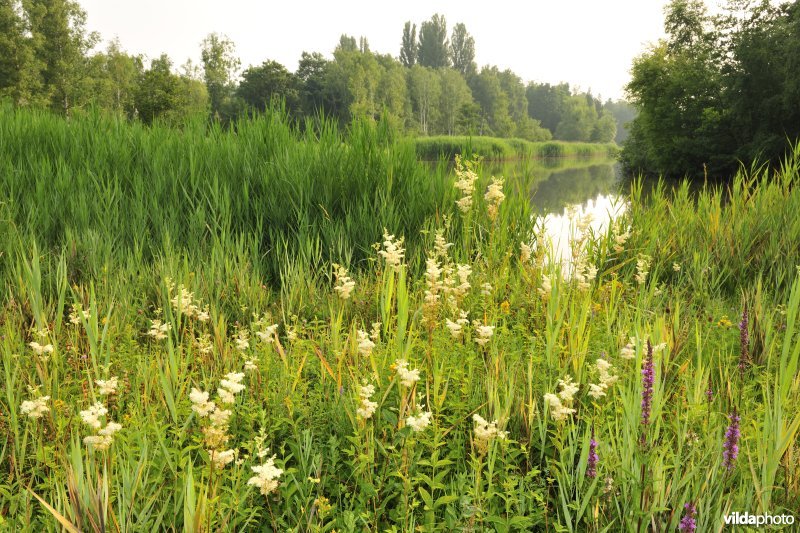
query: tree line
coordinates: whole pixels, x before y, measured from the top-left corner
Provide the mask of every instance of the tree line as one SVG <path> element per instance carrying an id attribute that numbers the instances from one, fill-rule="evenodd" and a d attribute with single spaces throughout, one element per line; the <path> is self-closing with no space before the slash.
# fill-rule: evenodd
<path id="1" fill-rule="evenodd" d="M 445 17 L 437 14 L 418 25 L 407 22 L 403 29 L 398 57 L 371 51 L 367 38 L 342 35 L 329 60 L 318 52 L 303 52 L 295 73 L 272 59 L 242 69 L 232 41 L 223 35 L 211 34 L 201 43 L 201 64 L 186 63 L 177 68 L 166 54 L 148 61 L 142 55 L 125 52 L 118 41 L 112 41 L 104 51 L 95 51 L 100 35 L 86 31 L 86 13 L 72 0 L 0 0 L 0 95 L 20 105 L 46 106 L 65 114 L 92 105 L 111 110 L 148 123 L 157 119 L 178 123 L 202 111 L 223 122 L 272 105 L 279 100 L 289 114 L 300 121 L 323 114 L 345 123 L 357 117 L 383 117 L 407 133 L 419 135 L 460 134 L 514 137 L 535 141 L 552 139 L 605 142 L 622 139 L 632 110 L 625 102 L 602 102 L 589 92 L 574 91 L 566 84 L 525 83 L 514 72 L 493 66 L 476 67 L 474 39 L 460 22 L 449 33 Z"/>
<path id="2" fill-rule="evenodd" d="M 742 163 L 778 163 L 791 143 L 800 138 L 800 1 L 776 5 L 766 0 L 729 0 L 720 14 L 711 16 L 701 0 L 672 0 L 665 9 L 665 39 L 661 40 L 634 61 L 631 81 L 627 87 L 630 100 L 638 110 L 638 116 L 632 123 L 629 140 L 623 151 L 624 162 L 632 169 L 668 175 L 729 175 Z"/>

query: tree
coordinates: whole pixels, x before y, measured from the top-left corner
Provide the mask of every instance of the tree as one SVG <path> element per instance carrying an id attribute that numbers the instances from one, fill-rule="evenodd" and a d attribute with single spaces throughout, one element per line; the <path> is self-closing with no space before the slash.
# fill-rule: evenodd
<path id="1" fill-rule="evenodd" d="M 585 96 L 577 95 L 573 95 L 565 101 L 560 122 L 557 127 L 554 136 L 558 140 L 587 142 L 591 140 L 597 118 L 596 110 L 594 106 L 589 104 Z"/>
<path id="2" fill-rule="evenodd" d="M 453 68 L 459 72 L 467 79 L 476 73 L 475 56 L 475 44 L 474 39 L 467 31 L 464 23 L 459 23 L 454 26 L 452 33 L 450 48 L 450 55 L 452 59 Z"/>
<path id="3" fill-rule="evenodd" d="M 329 67 L 329 62 L 318 52 L 311 53 L 303 52 L 301 56 L 296 74 L 297 81 L 299 86 L 298 91 L 298 95 L 302 112 L 306 116 L 311 116 L 325 107 L 325 83 L 326 73 Z"/>
<path id="4" fill-rule="evenodd" d="M 502 137 L 510 137 L 514 131 L 514 123 L 509 113 L 509 98 L 502 88 L 497 67 L 487 67 L 481 69 L 480 73 L 469 80 L 475 101 L 481 106 L 483 120 L 479 131 L 479 135 L 494 135 Z"/>
<path id="5" fill-rule="evenodd" d="M 210 109 L 212 117 L 224 117 L 223 107 L 234 91 L 233 81 L 240 66 L 240 61 L 235 55 L 235 44 L 225 36 L 211 32 L 201 44 L 201 56 L 205 81 L 210 102 Z"/>
<path id="6" fill-rule="evenodd" d="M 246 104 L 255 109 L 264 111 L 275 98 L 280 97 L 285 99 L 286 109 L 291 112 L 295 112 L 299 104 L 299 97 L 297 87 L 297 79 L 281 64 L 272 60 L 263 62 L 260 66 L 255 67 L 251 66 L 243 72 L 242 79 L 236 91 L 236 95 L 243 99 Z"/>
<path id="7" fill-rule="evenodd" d="M 446 21 L 443 15 L 435 14 L 430 20 L 422 23 L 419 34 L 418 63 L 423 66 L 433 68 L 438 68 L 450 66 Z"/>
<path id="8" fill-rule="evenodd" d="M 159 117 L 163 117 L 176 108 L 178 103 L 179 83 L 177 77 L 171 73 L 171 61 L 166 54 L 162 54 L 159 58 L 152 60 L 150 68 L 144 74 L 135 95 L 135 107 L 142 121 L 149 124 Z"/>
<path id="9" fill-rule="evenodd" d="M 400 60 L 403 65 L 408 68 L 412 67 L 416 62 L 418 51 L 418 46 L 416 38 L 416 24 L 412 25 L 410 21 L 407 21 L 404 26 L 401 48 L 400 55 Z"/>
<path id="10" fill-rule="evenodd" d="M 533 119 L 540 121 L 541 125 L 554 134 L 560 122 L 564 106 L 564 102 L 570 97 L 571 92 L 568 84 L 551 85 L 549 84 L 538 84 L 531 82 L 526 89 L 526 98 L 528 102 L 528 115 Z"/>
<path id="11" fill-rule="evenodd" d="M 437 106 L 440 95 L 440 88 L 439 79 L 434 70 L 420 65 L 415 65 L 409 70 L 408 79 L 409 91 L 411 98 L 412 108 L 419 127 L 419 131 L 424 135 L 429 135 L 433 127 L 436 117 Z"/>
<path id="12" fill-rule="evenodd" d="M 472 102 L 472 97 L 470 89 L 465 80 L 459 72 L 453 69 L 440 69 L 439 74 L 440 96 L 438 104 L 439 124 L 437 130 L 442 133 L 449 135 L 455 135 L 456 133 L 460 114 L 464 106 Z"/>
<path id="13" fill-rule="evenodd" d="M 9 96 L 17 105 L 23 105 L 35 101 L 36 95 L 40 90 L 40 80 L 39 71 L 33 53 L 32 39 L 25 35 L 30 32 L 21 14 L 22 6 L 16 0 L 0 0 L 0 97 Z"/>

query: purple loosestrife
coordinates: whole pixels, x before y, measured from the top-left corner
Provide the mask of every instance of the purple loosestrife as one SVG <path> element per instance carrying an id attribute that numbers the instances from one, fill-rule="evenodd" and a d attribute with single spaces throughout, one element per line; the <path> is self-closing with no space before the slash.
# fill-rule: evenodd
<path id="1" fill-rule="evenodd" d="M 642 371 L 642 393 L 641 412 L 642 424 L 649 425 L 651 412 L 653 395 L 655 374 L 653 356 L 653 346 L 648 338 L 647 345 L 647 352 Z"/>
<path id="2" fill-rule="evenodd" d="M 714 393 L 711 384 L 709 379 L 709 382 L 708 387 L 705 393 L 708 401 L 709 403 L 713 402 Z"/>
<path id="3" fill-rule="evenodd" d="M 586 476 L 590 478 L 595 478 L 597 474 L 597 466 L 599 459 L 596 449 L 597 447 L 597 443 L 594 437 L 594 430 L 593 428 L 591 436 L 587 465 Z"/>
<path id="4" fill-rule="evenodd" d="M 685 511 L 686 511 L 679 524 L 679 530 L 683 533 L 693 533 L 696 529 L 696 508 L 693 503 L 689 502 L 684 505 Z"/>
<path id="5" fill-rule="evenodd" d="M 739 370 L 743 373 L 749 362 L 749 320 L 747 306 L 745 305 L 742 316 L 741 322 L 739 323 L 740 335 L 740 353 Z"/>
<path id="6" fill-rule="evenodd" d="M 738 455 L 739 448 L 738 446 L 740 435 L 740 417 L 735 409 L 729 416 L 730 422 L 725 435 L 725 440 L 723 444 L 723 465 L 729 472 L 733 467 Z"/>

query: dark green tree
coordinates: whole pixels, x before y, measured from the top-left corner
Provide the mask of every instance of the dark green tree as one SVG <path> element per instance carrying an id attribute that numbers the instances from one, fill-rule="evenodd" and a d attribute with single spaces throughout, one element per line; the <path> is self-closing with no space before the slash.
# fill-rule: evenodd
<path id="1" fill-rule="evenodd" d="M 474 38 L 467 32 L 466 27 L 463 23 L 459 23 L 454 26 L 450 41 L 450 55 L 452 59 L 452 66 L 467 79 L 476 73 L 475 54 L 475 45 Z"/>
<path id="2" fill-rule="evenodd" d="M 325 102 L 325 83 L 326 73 L 329 67 L 329 62 L 318 52 L 311 53 L 303 52 L 301 56 L 296 74 L 298 85 L 298 93 L 302 114 L 306 116 L 311 116 L 326 107 Z"/>
<path id="3" fill-rule="evenodd" d="M 288 71 L 282 64 L 272 60 L 263 62 L 260 66 L 251 66 L 242 73 L 242 79 L 236 91 L 236 95 L 244 100 L 246 104 L 255 109 L 262 111 L 266 109 L 275 98 L 284 98 L 287 111 L 295 114 L 299 105 L 298 82 L 294 74 Z"/>
<path id="4" fill-rule="evenodd" d="M 440 68 L 450 66 L 449 50 L 449 45 L 447 37 L 447 29 L 445 17 L 436 13 L 431 19 L 422 23 L 419 31 L 418 63 L 423 66 L 433 68 Z"/>
<path id="5" fill-rule="evenodd" d="M 235 91 L 234 79 L 240 66 L 240 60 L 235 56 L 235 44 L 226 36 L 211 32 L 201 44 L 201 56 L 205 81 L 210 102 L 210 110 L 212 117 L 225 118 L 226 113 L 224 107 Z"/>
<path id="6" fill-rule="evenodd" d="M 416 37 L 416 24 L 412 25 L 410 21 L 407 21 L 404 26 L 400 54 L 400 60 L 403 65 L 408 68 L 412 67 L 416 62 L 418 54 L 418 45 Z"/>

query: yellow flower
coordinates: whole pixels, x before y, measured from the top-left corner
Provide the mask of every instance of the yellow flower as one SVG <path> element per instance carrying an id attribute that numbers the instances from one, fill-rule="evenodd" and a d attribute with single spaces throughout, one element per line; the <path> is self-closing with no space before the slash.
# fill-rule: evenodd
<path id="1" fill-rule="evenodd" d="M 507 299 L 501 303 L 500 308 L 502 313 L 508 315 L 506 314 L 510 314 L 510 304 Z"/>

